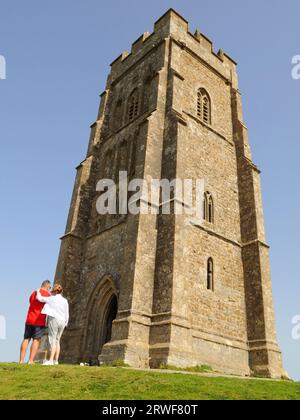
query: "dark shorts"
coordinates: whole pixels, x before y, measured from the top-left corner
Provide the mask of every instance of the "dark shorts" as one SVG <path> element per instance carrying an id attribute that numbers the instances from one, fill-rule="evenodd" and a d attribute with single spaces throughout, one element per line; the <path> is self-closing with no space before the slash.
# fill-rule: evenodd
<path id="1" fill-rule="evenodd" d="M 26 323 L 25 328 L 24 339 L 41 339 L 45 332 L 46 327 L 38 326 L 27 325 Z"/>

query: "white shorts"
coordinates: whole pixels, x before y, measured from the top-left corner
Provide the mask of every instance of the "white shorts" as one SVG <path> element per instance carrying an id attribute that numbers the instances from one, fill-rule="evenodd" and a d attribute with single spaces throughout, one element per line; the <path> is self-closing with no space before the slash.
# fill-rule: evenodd
<path id="1" fill-rule="evenodd" d="M 50 316 L 47 317 L 48 331 L 48 336 L 51 349 L 55 346 L 59 344 L 66 325 L 65 322 L 58 320 L 57 319 Z"/>

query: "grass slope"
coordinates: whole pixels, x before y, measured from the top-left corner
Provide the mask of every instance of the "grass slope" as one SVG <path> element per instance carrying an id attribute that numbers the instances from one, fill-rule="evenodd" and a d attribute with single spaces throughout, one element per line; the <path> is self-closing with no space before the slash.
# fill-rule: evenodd
<path id="1" fill-rule="evenodd" d="M 53 400 L 57 399 L 70 400 L 110 400 L 123 399 L 127 400 L 156 399 L 166 400 L 170 399 L 179 400 L 185 399 L 190 400 L 244 400 L 249 399 L 268 400 L 272 399 L 277 400 L 300 400 L 300 383 L 295 383 L 255 380 L 247 380 L 231 378 L 211 378 L 186 374 L 147 372 L 121 368 L 101 367 L 59 366 L 51 367 L 19 365 L 15 364 L 0 364 L 0 399 L 16 399 L 20 400 L 37 399 Z"/>

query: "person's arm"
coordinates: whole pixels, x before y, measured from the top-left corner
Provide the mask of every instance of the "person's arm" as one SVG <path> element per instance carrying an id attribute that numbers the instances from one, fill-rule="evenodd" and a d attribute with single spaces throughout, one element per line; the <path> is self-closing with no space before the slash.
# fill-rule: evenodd
<path id="1" fill-rule="evenodd" d="M 30 306 L 36 299 L 36 291 L 34 292 L 30 295 L 29 302 Z"/>
<path id="2" fill-rule="evenodd" d="M 40 290 L 39 288 L 37 291 L 36 300 L 37 300 L 42 303 L 49 303 L 49 302 L 51 298 L 51 296 L 49 297 L 45 297 L 41 295 Z"/>
<path id="3" fill-rule="evenodd" d="M 69 320 L 69 305 L 67 301 L 66 302 L 65 314 L 66 316 L 66 327 L 68 326 Z"/>

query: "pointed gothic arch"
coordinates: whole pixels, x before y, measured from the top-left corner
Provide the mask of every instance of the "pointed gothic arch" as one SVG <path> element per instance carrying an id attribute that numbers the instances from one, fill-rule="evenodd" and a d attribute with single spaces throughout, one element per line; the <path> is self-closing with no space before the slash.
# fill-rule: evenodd
<path id="1" fill-rule="evenodd" d="M 113 322 L 117 316 L 118 306 L 118 292 L 116 288 L 112 277 L 108 275 L 101 279 L 92 292 L 88 301 L 87 312 L 86 328 L 82 351 L 83 361 L 95 364 L 98 362 L 98 358 L 101 353 L 103 346 L 111 340 Z"/>
<path id="2" fill-rule="evenodd" d="M 138 116 L 139 112 L 139 92 L 137 88 L 135 88 L 130 95 L 128 99 L 127 110 L 127 121 L 130 122 L 132 121 Z"/>
<path id="3" fill-rule="evenodd" d="M 199 119 L 203 122 L 209 125 L 211 125 L 211 101 L 210 96 L 207 91 L 203 88 L 199 88 L 197 94 L 197 115 Z"/>

